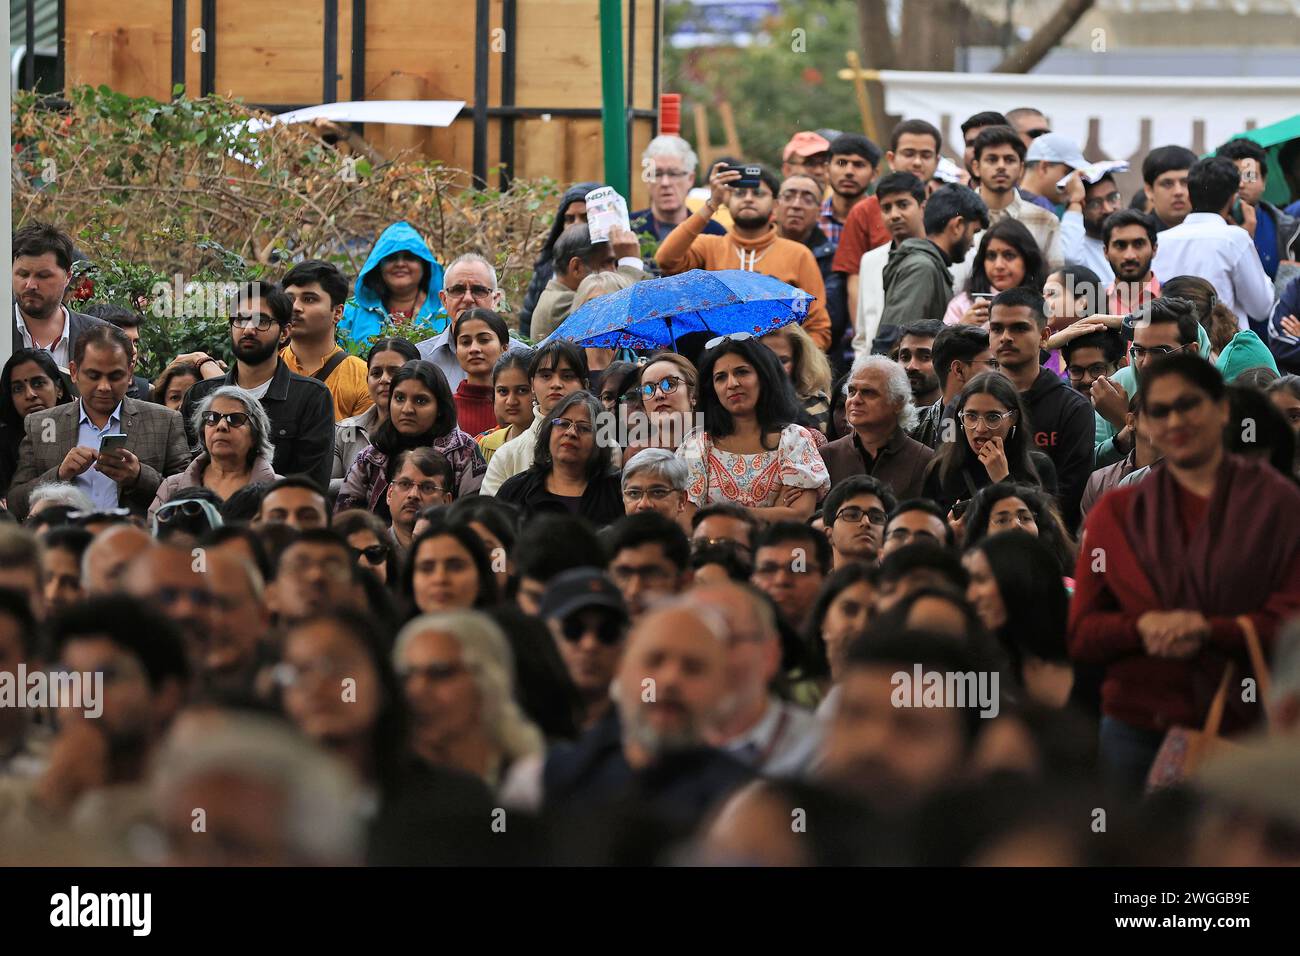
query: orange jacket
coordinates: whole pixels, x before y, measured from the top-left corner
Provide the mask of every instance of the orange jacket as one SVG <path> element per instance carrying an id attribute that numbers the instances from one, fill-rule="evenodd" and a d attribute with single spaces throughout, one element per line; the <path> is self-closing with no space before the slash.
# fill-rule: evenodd
<path id="1" fill-rule="evenodd" d="M 804 329 L 822 350 L 830 347 L 831 325 L 825 303 L 826 297 L 824 284 L 819 267 L 810 250 L 801 243 L 779 237 L 774 227 L 758 239 L 743 239 L 730 232 L 724 236 L 702 234 L 710 218 L 703 209 L 684 220 L 659 244 L 656 261 L 664 275 L 673 275 L 693 269 L 718 270 L 741 269 L 772 276 L 814 296 L 803 324 Z"/>

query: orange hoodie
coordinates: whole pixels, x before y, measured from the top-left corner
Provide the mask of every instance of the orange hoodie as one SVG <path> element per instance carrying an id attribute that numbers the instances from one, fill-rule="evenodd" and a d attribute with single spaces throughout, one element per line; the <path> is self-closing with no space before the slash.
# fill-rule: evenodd
<path id="1" fill-rule="evenodd" d="M 706 235 L 702 232 L 710 218 L 705 209 L 690 216 L 675 228 L 661 243 L 656 254 L 656 261 L 664 275 L 673 275 L 693 269 L 718 270 L 739 269 L 772 276 L 814 296 L 803 324 L 804 329 L 823 351 L 830 347 L 831 327 L 825 303 L 825 287 L 818 265 L 810 250 L 801 243 L 779 237 L 774 227 L 758 239 L 743 239 L 729 232 L 726 236 Z"/>

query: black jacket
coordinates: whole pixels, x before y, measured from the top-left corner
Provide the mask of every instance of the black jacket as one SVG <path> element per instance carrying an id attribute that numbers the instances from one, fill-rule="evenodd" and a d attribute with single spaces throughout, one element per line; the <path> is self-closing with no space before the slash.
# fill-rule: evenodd
<path id="1" fill-rule="evenodd" d="M 331 393 L 321 381 L 292 373 L 281 358 L 262 403 L 271 423 L 270 439 L 274 449 L 272 467 L 278 475 L 304 474 L 316 480 L 324 488 L 328 488 L 333 465 L 333 449 L 335 434 L 334 404 Z M 197 455 L 198 441 L 191 427 L 194 410 L 207 394 L 224 385 L 237 385 L 237 363 L 225 376 L 204 380 L 190 387 L 184 398 L 181 411 L 191 446 Z"/>
<path id="2" fill-rule="evenodd" d="M 947 480 L 941 480 L 940 462 L 937 458 L 932 460 L 927 467 L 921 497 L 932 499 L 947 513 L 957 501 L 969 501 L 980 490 L 993 483 L 984 467 L 973 459 L 965 468 L 950 475 Z M 1029 475 L 1012 471 L 1007 480 L 1040 486 L 1048 495 L 1058 495 L 1058 480 L 1054 465 L 1048 455 L 1032 449 L 1028 454 L 1039 478 L 1037 482 Z M 958 440 L 966 440 L 960 436 Z"/>
<path id="3" fill-rule="evenodd" d="M 1033 446 L 1052 459 L 1060 486 L 1059 499 L 1065 524 L 1073 531 L 1079 523 L 1081 498 L 1092 469 L 1095 438 L 1095 415 L 1090 401 L 1049 369 L 1043 368 L 1028 391 L 1021 393 L 1033 431 Z"/>
<path id="4" fill-rule="evenodd" d="M 527 520 L 540 513 L 571 513 L 559 499 L 545 489 L 545 473 L 535 468 L 531 468 L 505 481 L 495 495 L 500 500 L 511 502 L 520 507 L 523 519 Z M 617 472 L 589 481 L 580 502 L 578 515 L 600 528 L 624 516 L 625 511 L 621 491 L 621 477 Z"/>

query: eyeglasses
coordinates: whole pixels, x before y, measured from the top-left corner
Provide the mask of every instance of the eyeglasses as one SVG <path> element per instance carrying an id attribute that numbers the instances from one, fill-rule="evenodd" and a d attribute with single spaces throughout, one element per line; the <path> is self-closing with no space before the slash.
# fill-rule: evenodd
<path id="1" fill-rule="evenodd" d="M 821 169 L 828 168 L 830 163 L 829 155 L 822 154 L 817 156 L 809 157 L 791 157 L 787 162 L 792 166 L 814 169 Z"/>
<path id="2" fill-rule="evenodd" d="M 883 526 L 887 520 L 887 515 L 884 510 L 877 508 L 864 509 L 857 506 L 847 506 L 835 514 L 835 521 L 843 520 L 851 524 L 861 523 L 863 516 L 867 518 L 872 525 Z"/>
<path id="3" fill-rule="evenodd" d="M 1163 346 L 1156 346 L 1148 348 L 1135 345 L 1131 346 L 1130 350 L 1132 357 L 1136 360 L 1142 360 L 1148 356 L 1153 358 L 1157 358 L 1173 354 L 1187 347 L 1191 342 L 1177 347 Z"/>
<path id="4" fill-rule="evenodd" d="M 1095 211 L 1101 209 L 1105 205 L 1109 204 L 1114 205 L 1119 205 L 1122 199 L 1120 191 L 1116 191 L 1101 197 L 1096 197 L 1087 200 L 1084 204 L 1085 209 L 1089 211 Z"/>
<path id="5" fill-rule="evenodd" d="M 718 336 L 706 342 L 704 346 L 705 350 L 710 350 L 720 345 L 725 341 L 730 341 L 739 342 L 748 340 L 754 337 L 751 333 L 741 331 Z"/>
<path id="6" fill-rule="evenodd" d="M 363 558 L 367 563 L 373 566 L 378 566 L 386 560 L 388 553 L 388 548 L 382 544 L 378 544 L 363 548 L 349 547 L 355 560 Z"/>
<path id="7" fill-rule="evenodd" d="M 196 588 L 160 587 L 150 595 L 150 600 L 156 602 L 161 608 L 171 608 L 183 599 L 187 599 L 196 606 L 208 608 L 214 604 L 212 596 L 206 589 Z"/>
<path id="8" fill-rule="evenodd" d="M 973 411 L 964 411 L 958 416 L 967 428 L 975 429 L 982 420 L 989 428 L 996 428 L 1005 420 L 1015 416 L 1014 411 L 980 413 Z"/>
<path id="9" fill-rule="evenodd" d="M 792 204 L 798 204 L 808 206 L 816 206 L 820 204 L 820 200 L 815 194 L 801 190 L 782 190 L 778 195 L 778 199 L 782 202 Z"/>
<path id="10" fill-rule="evenodd" d="M 1086 376 L 1096 379 L 1106 374 L 1109 366 L 1105 363 L 1095 363 L 1087 367 L 1083 367 L 1071 365 L 1067 367 L 1067 374 L 1072 381 L 1080 381 Z"/>
<path id="11" fill-rule="evenodd" d="M 636 488 L 624 488 L 622 494 L 625 499 L 630 502 L 638 502 L 647 497 L 652 501 L 659 502 L 664 501 L 677 490 L 664 486 L 654 486 L 646 489 Z"/>
<path id="12" fill-rule="evenodd" d="M 421 666 L 405 666 L 397 668 L 396 673 L 399 680 L 406 682 L 419 675 L 432 683 L 441 683 L 468 671 L 465 664 L 436 662 Z"/>
<path id="13" fill-rule="evenodd" d="M 406 250 L 402 250 L 385 257 L 384 262 L 418 262 L 422 261 L 415 253 Z"/>
<path id="14" fill-rule="evenodd" d="M 1144 410 L 1144 414 L 1153 420 L 1161 421 L 1167 418 L 1174 412 L 1184 415 L 1198 408 L 1206 399 L 1203 394 L 1191 394 L 1167 404 L 1150 404 Z"/>
<path id="15" fill-rule="evenodd" d="M 1000 361 L 991 357 L 984 360 L 975 360 L 965 363 L 970 366 L 983 365 L 990 370 L 996 371 L 1000 369 Z"/>
<path id="16" fill-rule="evenodd" d="M 749 546 L 730 538 L 697 538 L 692 540 L 692 549 L 697 552 L 705 548 L 716 547 L 725 547 L 734 549 L 744 556 L 749 556 L 752 550 Z"/>
<path id="17" fill-rule="evenodd" d="M 451 286 L 445 287 L 445 291 L 449 297 L 458 298 L 465 296 L 467 292 L 475 299 L 485 299 L 491 296 L 495 290 L 482 285 L 476 285 L 458 284 Z"/>
<path id="18" fill-rule="evenodd" d="M 277 324 L 273 318 L 260 314 L 255 316 L 234 316 L 229 319 L 232 328 L 243 329 L 251 328 L 261 332 L 267 331 Z"/>
<path id="19" fill-rule="evenodd" d="M 392 486 L 400 492 L 407 494 L 417 488 L 422 496 L 431 496 L 437 494 L 447 494 L 449 490 L 431 481 L 418 483 L 410 479 L 404 478 L 398 478 L 391 482 Z"/>
<path id="20" fill-rule="evenodd" d="M 656 391 L 662 392 L 665 396 L 674 393 L 680 385 L 686 383 L 684 378 L 673 376 L 667 376 L 657 382 L 644 384 L 641 387 L 641 393 L 646 400 L 652 399 Z"/>
<path id="21" fill-rule="evenodd" d="M 233 428 L 242 428 L 250 422 L 250 416 L 246 413 L 239 412 L 233 413 L 221 413 L 213 411 L 203 412 L 202 419 L 203 423 L 208 426 L 217 426 L 223 419 Z"/>
<path id="22" fill-rule="evenodd" d="M 208 508 L 214 508 L 210 503 L 194 499 L 188 499 L 177 502 L 170 502 L 161 506 L 157 512 L 157 516 L 160 523 L 165 523 L 175 520 L 179 517 L 191 518 L 206 514 L 205 504 Z"/>
<path id="23" fill-rule="evenodd" d="M 593 434 L 595 429 L 590 423 L 571 420 L 564 418 L 556 418 L 551 420 L 553 428 L 562 432 L 566 432 L 572 429 L 578 436 L 587 436 Z"/>
<path id="24" fill-rule="evenodd" d="M 594 628 L 588 626 L 583 620 L 581 616 L 575 614 L 564 620 L 561 626 L 562 634 L 566 641 L 573 643 L 578 643 L 589 633 L 594 633 L 599 643 L 606 646 L 612 646 L 620 642 L 623 637 L 623 627 L 619 621 L 611 617 L 606 617 Z"/>
<path id="25" fill-rule="evenodd" d="M 300 664 L 281 662 L 272 668 L 273 682 L 282 688 L 293 688 L 309 677 L 314 677 L 320 680 L 328 680 L 344 676 L 350 669 L 348 662 L 327 656 L 320 659 Z"/>
<path id="26" fill-rule="evenodd" d="M 647 176 L 647 180 L 651 181 L 672 180 L 679 180 L 687 178 L 693 175 L 689 172 L 680 170 L 657 170 L 651 175 Z"/>

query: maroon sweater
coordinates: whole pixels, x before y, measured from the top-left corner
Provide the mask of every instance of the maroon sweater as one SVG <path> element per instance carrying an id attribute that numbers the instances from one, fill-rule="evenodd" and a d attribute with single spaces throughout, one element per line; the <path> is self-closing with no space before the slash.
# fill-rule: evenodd
<path id="1" fill-rule="evenodd" d="M 1069 649 L 1074 660 L 1107 666 L 1102 691 L 1103 713 L 1145 730 L 1162 731 L 1173 725 L 1200 728 L 1226 663 L 1234 662 L 1234 684 L 1252 673 L 1237 615 L 1250 614 L 1267 657 L 1271 653 L 1278 625 L 1300 611 L 1300 558 L 1296 546 L 1300 493 L 1283 477 L 1268 475 L 1272 499 L 1252 502 L 1274 527 L 1276 536 L 1245 532 L 1239 523 L 1224 520 L 1222 497 L 1209 502 L 1182 491 L 1177 506 L 1182 534 L 1169 533 L 1162 559 L 1171 568 L 1196 559 L 1178 545 L 1203 529 L 1215 537 L 1214 558 L 1208 570 L 1221 595 L 1201 602 L 1162 600 L 1131 540 L 1142 521 L 1136 498 L 1143 485 L 1118 488 L 1105 494 L 1089 512 L 1075 574 L 1076 587 L 1070 612 Z M 1185 660 L 1147 656 L 1136 623 L 1145 612 L 1178 609 L 1200 610 L 1211 623 L 1211 634 L 1199 655 Z M 1240 729 L 1259 719 L 1259 703 L 1243 703 L 1240 694 L 1229 694 L 1223 725 L 1225 733 Z"/>
<path id="2" fill-rule="evenodd" d="M 467 379 L 461 381 L 454 394 L 458 419 L 458 427 L 473 437 L 498 425 L 494 410 L 494 392 L 491 386 L 473 386 Z"/>

